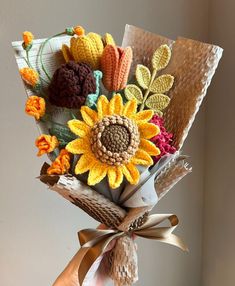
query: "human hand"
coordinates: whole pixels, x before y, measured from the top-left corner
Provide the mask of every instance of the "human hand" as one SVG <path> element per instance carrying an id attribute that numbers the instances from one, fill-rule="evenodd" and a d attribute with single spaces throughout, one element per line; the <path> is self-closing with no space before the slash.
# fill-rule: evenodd
<path id="1" fill-rule="evenodd" d="M 81 258 L 83 252 L 79 251 L 78 251 L 72 259 L 64 270 L 59 276 L 54 283 L 53 286 L 79 286 L 78 276 L 78 272 L 79 262 Z M 99 257 L 91 268 L 86 277 L 83 283 L 83 286 L 91 286 L 89 285 L 103 286 L 104 284 L 108 278 L 104 271 L 99 272 L 97 270 L 102 259 L 102 257 Z M 111 250 L 114 246 L 116 241 L 112 241 L 108 246 L 106 250 L 106 252 Z M 98 229 L 106 229 L 108 228 L 104 225 L 102 224 L 98 226 Z"/>

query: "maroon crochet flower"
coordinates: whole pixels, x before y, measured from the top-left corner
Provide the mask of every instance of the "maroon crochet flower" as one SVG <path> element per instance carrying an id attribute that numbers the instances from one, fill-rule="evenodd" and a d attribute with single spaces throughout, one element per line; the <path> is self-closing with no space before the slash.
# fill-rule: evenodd
<path id="1" fill-rule="evenodd" d="M 150 140 L 159 148 L 161 152 L 158 156 L 154 157 L 155 164 L 157 162 L 158 162 L 161 157 L 167 154 L 173 154 L 176 152 L 176 148 L 173 146 L 172 145 L 172 140 L 173 134 L 167 132 L 164 126 L 164 119 L 157 115 L 154 115 L 150 122 L 155 124 L 155 125 L 159 126 L 161 132 Z"/>
<path id="2" fill-rule="evenodd" d="M 86 98 L 88 94 L 96 92 L 96 82 L 91 68 L 87 64 L 83 63 L 77 63 L 70 61 L 57 69 L 54 74 L 51 82 L 49 86 L 49 100 L 51 104 L 61 107 L 74 108 L 80 108 L 85 102 Z"/>

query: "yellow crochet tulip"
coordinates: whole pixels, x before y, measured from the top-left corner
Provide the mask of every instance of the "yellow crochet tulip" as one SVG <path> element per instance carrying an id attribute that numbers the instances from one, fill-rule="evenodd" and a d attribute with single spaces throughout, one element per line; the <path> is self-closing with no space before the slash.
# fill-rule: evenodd
<path id="1" fill-rule="evenodd" d="M 110 34 L 106 34 L 103 40 L 100 35 L 92 32 L 91 32 L 86 35 L 76 36 L 72 37 L 70 43 L 70 48 L 69 48 L 65 45 L 63 45 L 62 50 L 65 60 L 68 61 L 72 59 L 76 62 L 81 62 L 86 63 L 94 70 L 99 69 L 100 67 L 100 63 L 101 57 L 103 53 L 104 47 L 106 44 L 110 44 L 115 45 L 115 43 L 111 35 Z"/>

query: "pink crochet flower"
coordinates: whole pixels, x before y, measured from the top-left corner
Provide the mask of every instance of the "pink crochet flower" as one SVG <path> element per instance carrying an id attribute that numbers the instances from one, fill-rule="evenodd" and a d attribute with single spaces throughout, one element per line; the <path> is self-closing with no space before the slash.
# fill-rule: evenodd
<path id="1" fill-rule="evenodd" d="M 160 133 L 152 138 L 151 141 L 160 149 L 161 153 L 155 157 L 154 158 L 155 163 L 159 161 L 160 158 L 166 154 L 173 154 L 176 152 L 176 148 L 175 147 L 170 144 L 172 144 L 172 140 L 173 134 L 167 132 L 164 126 L 164 120 L 160 116 L 156 115 L 155 114 L 151 120 L 151 123 L 153 123 L 158 126 L 159 126 L 160 130 Z"/>

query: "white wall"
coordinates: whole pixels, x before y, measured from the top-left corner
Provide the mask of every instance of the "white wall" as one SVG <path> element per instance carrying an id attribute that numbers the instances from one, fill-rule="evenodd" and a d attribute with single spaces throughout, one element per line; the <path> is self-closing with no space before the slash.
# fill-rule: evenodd
<path id="1" fill-rule="evenodd" d="M 235 8 L 235 2 L 232 0 L 212 0 L 210 4 L 210 41 L 215 42 L 224 48 L 224 54 L 219 68 L 209 93 L 206 106 L 206 128 L 207 132 L 206 141 L 206 165 L 205 182 L 204 217 L 203 272 L 203 286 L 231 286 L 235 285 L 235 211 L 234 205 L 235 201 L 234 169 L 235 149 L 235 117 L 234 74 L 235 58 L 234 54 L 235 46 L 235 34 L 234 30 L 235 22 L 234 14 Z"/>
<path id="2" fill-rule="evenodd" d="M 78 249 L 77 231 L 82 228 L 96 226 L 96 222 L 91 220 L 87 215 L 55 194 L 50 192 L 39 182 L 35 178 L 38 174 L 43 160 L 35 157 L 36 150 L 33 144 L 37 133 L 33 120 L 24 115 L 25 94 L 17 70 L 10 44 L 12 40 L 19 39 L 23 30 L 30 30 L 39 38 L 54 34 L 61 31 L 66 27 L 76 24 L 81 24 L 87 29 L 102 33 L 109 30 L 121 44 L 125 23 L 136 25 L 156 33 L 175 38 L 179 35 L 205 41 L 208 33 L 208 13 L 207 0 L 131 0 L 107 1 L 103 0 L 69 1 L 1 0 L 0 19 L 0 61 L 1 101 L 0 108 L 1 156 L 0 229 L 0 286 L 25 286 L 30 285 L 39 286 L 50 285 L 69 260 Z M 172 212 L 178 214 L 181 222 L 178 232 L 188 243 L 190 248 L 190 254 L 185 254 L 174 248 L 151 241 L 138 240 L 139 252 L 140 280 L 137 285 L 151 286 L 155 285 L 168 286 L 201 286 L 201 257 L 204 157 L 204 113 L 202 108 L 188 138 L 184 149 L 185 153 L 190 154 L 194 172 L 178 185 L 159 205 L 155 210 L 159 212 Z M 215 111 L 212 115 L 216 116 Z"/>

